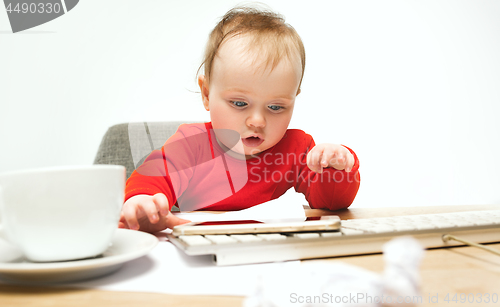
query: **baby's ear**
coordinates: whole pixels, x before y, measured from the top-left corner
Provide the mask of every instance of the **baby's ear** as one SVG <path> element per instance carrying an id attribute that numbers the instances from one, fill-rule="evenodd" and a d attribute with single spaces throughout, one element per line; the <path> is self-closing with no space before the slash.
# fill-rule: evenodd
<path id="1" fill-rule="evenodd" d="M 207 111 L 209 111 L 209 90 L 208 83 L 204 75 L 199 75 L 198 78 L 198 82 L 200 89 L 204 106 Z"/>

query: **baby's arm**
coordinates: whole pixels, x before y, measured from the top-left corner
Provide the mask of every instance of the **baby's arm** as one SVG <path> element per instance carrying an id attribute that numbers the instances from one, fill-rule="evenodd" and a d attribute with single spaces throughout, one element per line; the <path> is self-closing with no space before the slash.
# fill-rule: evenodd
<path id="1" fill-rule="evenodd" d="M 183 224 L 190 221 L 178 218 L 169 211 L 169 203 L 167 198 L 163 193 L 158 193 L 152 196 L 150 195 L 137 195 L 130 198 L 124 203 L 119 224 L 119 228 L 126 228 L 135 230 L 139 230 L 151 233 L 161 231 L 167 228 L 172 228 L 177 225 Z"/>
<path id="2" fill-rule="evenodd" d="M 188 185 L 192 174 L 192 167 L 196 158 L 196 149 L 199 145 L 199 140 L 207 135 L 200 133 L 200 127 L 181 125 L 176 133 L 168 139 L 161 149 L 153 151 L 146 159 L 131 175 L 127 182 L 125 192 L 125 202 L 123 206 L 119 227 L 151 232 L 160 231 L 189 221 L 179 219 L 170 213 L 170 208 L 176 204 L 177 196 L 182 194 L 184 190 Z M 198 138 L 190 138 L 194 133 Z"/>
<path id="3" fill-rule="evenodd" d="M 337 210 L 349 207 L 353 201 L 359 188 L 360 181 L 359 170 L 359 162 L 354 152 L 345 146 L 333 144 L 322 144 L 316 145 L 311 138 L 308 148 L 312 148 L 304 158 L 300 172 L 299 179 L 295 188 L 297 192 L 303 193 L 310 204 L 311 208 Z"/>

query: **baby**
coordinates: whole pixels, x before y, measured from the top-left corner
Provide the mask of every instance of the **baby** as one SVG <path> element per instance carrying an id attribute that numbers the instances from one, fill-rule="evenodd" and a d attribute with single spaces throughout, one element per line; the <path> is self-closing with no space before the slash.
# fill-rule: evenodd
<path id="1" fill-rule="evenodd" d="M 232 9 L 223 17 L 210 34 L 203 64 L 204 74 L 197 77 L 204 106 L 210 113 L 211 123 L 181 125 L 161 149 L 153 151 L 139 168 L 135 170 L 127 181 L 125 201 L 119 227 L 152 232 L 160 231 L 187 222 L 169 212 L 174 204 L 183 211 L 202 210 L 241 210 L 279 197 L 292 187 L 298 192 L 303 193 L 312 208 L 322 208 L 336 210 L 348 207 L 357 195 L 360 179 L 358 170 L 359 162 L 353 150 L 341 145 L 325 143 L 316 145 L 312 137 L 301 130 L 288 129 L 294 107 L 296 97 L 299 93 L 305 65 L 305 53 L 302 41 L 294 29 L 286 23 L 281 16 L 269 11 L 242 7 Z"/>

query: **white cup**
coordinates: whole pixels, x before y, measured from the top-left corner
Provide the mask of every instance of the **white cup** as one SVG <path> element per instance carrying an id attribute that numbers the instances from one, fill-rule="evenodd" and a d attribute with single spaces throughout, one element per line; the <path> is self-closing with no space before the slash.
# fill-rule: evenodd
<path id="1" fill-rule="evenodd" d="M 39 262 L 73 260 L 97 256 L 105 251 L 109 246 L 118 224 L 121 208 L 124 200 L 125 170 L 124 166 L 108 165 L 96 165 L 92 166 L 59 167 L 11 172 L 0 174 L 0 215 L 4 236 L 13 244 L 20 248 L 28 260 Z"/>

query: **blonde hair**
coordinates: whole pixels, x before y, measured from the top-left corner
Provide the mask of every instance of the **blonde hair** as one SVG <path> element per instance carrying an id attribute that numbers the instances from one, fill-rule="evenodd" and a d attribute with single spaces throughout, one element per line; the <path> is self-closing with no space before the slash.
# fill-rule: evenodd
<path id="1" fill-rule="evenodd" d="M 271 11 L 249 7 L 235 7 L 226 13 L 215 27 L 210 34 L 206 47 L 203 61 L 198 70 L 204 69 L 205 78 L 208 83 L 212 73 L 213 63 L 218 51 L 223 43 L 229 39 L 238 35 L 248 34 L 251 38 L 249 48 L 258 48 L 260 52 L 264 51 L 267 57 L 264 62 L 266 66 L 271 65 L 271 70 L 275 68 L 285 55 L 291 63 L 294 59 L 294 56 L 298 55 L 301 61 L 302 72 L 298 90 L 300 89 L 305 67 L 305 50 L 301 39 L 293 27 L 286 23 L 284 17 Z"/>

